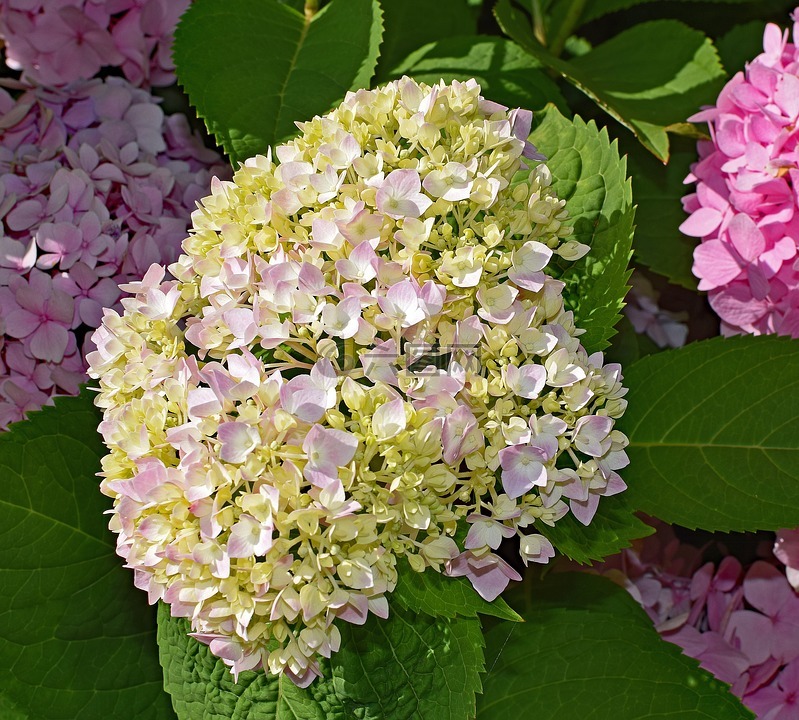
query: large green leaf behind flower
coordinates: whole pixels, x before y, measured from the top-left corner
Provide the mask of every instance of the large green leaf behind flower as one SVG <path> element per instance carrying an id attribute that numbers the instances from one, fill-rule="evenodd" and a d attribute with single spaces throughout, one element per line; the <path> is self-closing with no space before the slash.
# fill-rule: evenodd
<path id="1" fill-rule="evenodd" d="M 786 338 L 742 336 L 708 340 L 643 358 L 625 370 L 629 407 L 618 425 L 628 436 L 630 465 L 622 471 L 630 489 L 625 493 L 633 507 L 672 523 L 715 531 L 756 531 L 799 526 L 799 341 Z"/>
<path id="2" fill-rule="evenodd" d="M 3 485 L 0 500 L 0 661 L 0 717 L 40 720 L 168 720 L 175 717 L 163 689 L 156 644 L 154 615 L 143 593 L 133 587 L 132 574 L 114 552 L 114 538 L 105 526 L 109 501 L 100 494 L 96 476 L 104 450 L 97 432 L 99 417 L 86 390 L 79 398 L 57 398 L 55 408 L 47 408 L 0 436 L 0 476 Z"/>
<path id="3" fill-rule="evenodd" d="M 341 622 L 342 648 L 322 665 L 323 677 L 316 680 L 305 690 L 299 689 L 284 677 L 278 678 L 260 671 L 241 673 L 235 684 L 228 668 L 203 645 L 188 636 L 188 621 L 172 618 L 166 605 L 159 608 L 159 642 L 166 690 L 171 694 L 179 720 L 394 720 L 473 720 L 475 711 L 475 693 L 481 689 L 479 675 L 483 669 L 483 641 L 479 620 L 472 618 L 437 618 L 404 610 L 394 603 L 387 621 L 371 615 L 363 627 Z"/>
<path id="4" fill-rule="evenodd" d="M 606 112 L 630 129 L 644 146 L 664 162 L 669 158 L 668 130 L 682 130 L 682 124 L 703 105 L 714 101 L 725 80 L 725 73 L 711 40 L 702 33 L 675 20 L 661 20 L 639 24 L 624 31 L 585 54 L 567 61 L 555 56 L 535 39 L 527 17 L 509 0 L 499 0 L 494 12 L 502 29 L 529 53 L 554 70 L 592 99 Z"/>
<path id="5" fill-rule="evenodd" d="M 574 230 L 573 239 L 590 246 L 591 251 L 578 262 L 562 262 L 559 278 L 567 284 L 564 293 L 567 306 L 574 311 L 577 325 L 587 331 L 579 338 L 589 352 L 605 349 L 615 332 L 614 327 L 619 319 L 630 273 L 628 266 L 631 253 L 634 217 L 635 212 L 630 182 L 626 173 L 626 161 L 619 156 L 616 140 L 611 143 L 606 130 L 598 130 L 594 122 L 585 123 L 581 118 L 567 119 L 555 107 L 551 106 L 535 116 L 535 125 L 530 139 L 547 158 L 557 196 L 565 200 Z"/>
<path id="6" fill-rule="evenodd" d="M 406 74 L 430 85 L 442 79 L 446 81 L 476 79 L 481 86 L 483 96 L 512 108 L 520 107 L 532 110 L 537 110 L 552 102 L 563 112 L 567 112 L 568 107 L 558 86 L 545 72 L 541 63 L 512 42 L 500 37 L 470 36 L 461 36 L 443 39 L 420 47 L 391 69 L 388 77 L 395 78 Z"/>
<path id="7" fill-rule="evenodd" d="M 195 0 L 181 19 L 175 34 L 174 54 L 178 78 L 198 112 L 234 163 L 266 151 L 269 146 L 286 139 L 296 132 L 295 121 L 304 121 L 327 111 L 350 90 L 368 85 L 376 65 L 382 33 L 382 14 L 377 0 L 334 0 L 313 16 L 307 17 L 290 6 L 271 0 Z"/>
<path id="8" fill-rule="evenodd" d="M 486 675 L 478 709 L 478 720 L 564 720 L 646 720 L 657 717 L 666 720 L 746 720 L 753 717 L 728 690 L 726 685 L 699 668 L 697 662 L 681 654 L 679 648 L 661 639 L 647 615 L 628 593 L 604 578 L 575 574 L 552 575 L 531 587 L 531 598 L 522 623 L 496 625 L 486 635 Z"/>

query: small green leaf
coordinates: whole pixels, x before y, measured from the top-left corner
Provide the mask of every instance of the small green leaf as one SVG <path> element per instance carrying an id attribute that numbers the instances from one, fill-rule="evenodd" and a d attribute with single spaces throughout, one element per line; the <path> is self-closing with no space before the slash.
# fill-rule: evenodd
<path id="1" fill-rule="evenodd" d="M 550 574 L 546 580 L 533 586 L 531 604 L 523 615 L 526 623 L 497 625 L 486 633 L 486 663 L 488 669 L 478 707 L 478 720 L 562 720 L 567 717 L 588 720 L 645 720 L 653 717 L 677 720 L 748 720 L 754 717 L 728 690 L 727 686 L 699 668 L 698 662 L 683 655 L 678 647 L 661 639 L 645 612 L 628 593 L 605 578 L 584 574 Z"/>
<path id="2" fill-rule="evenodd" d="M 516 44 L 502 38 L 475 37 L 453 37 L 423 46 L 406 58 L 389 73 L 389 77 L 412 76 L 417 80 L 431 84 L 441 79 L 446 81 L 476 79 L 481 86 L 483 97 L 509 106 L 537 110 L 552 102 L 563 112 L 568 112 L 567 105 L 557 85 L 542 70 L 541 63 L 525 52 Z"/>
<path id="3" fill-rule="evenodd" d="M 635 259 L 652 270 L 666 277 L 674 283 L 692 290 L 696 290 L 697 280 L 692 272 L 693 252 L 698 240 L 681 234 L 678 228 L 688 217 L 682 208 L 681 199 L 691 188 L 683 184 L 691 163 L 697 160 L 696 152 L 687 151 L 673 152 L 666 167 L 648 153 L 638 150 L 629 152 L 628 158 L 637 210 L 638 229 L 634 247 Z"/>
<path id="4" fill-rule="evenodd" d="M 742 336 L 707 340 L 647 357 L 625 369 L 629 406 L 617 425 L 630 439 L 630 465 L 624 471 L 628 499 L 635 509 L 685 527 L 719 531 L 775 530 L 799 525 L 799 341 L 785 338 Z"/>
<path id="5" fill-rule="evenodd" d="M 631 546 L 632 541 L 652 534 L 655 530 L 637 517 L 625 493 L 601 499 L 596 514 L 587 528 L 570 514 L 562 518 L 552 527 L 542 523 L 536 525 L 537 530 L 550 540 L 558 551 L 580 564 L 586 564 L 603 559 Z"/>
<path id="6" fill-rule="evenodd" d="M 393 603 L 387 621 L 372 615 L 362 627 L 341 622 L 341 649 L 321 665 L 323 675 L 304 690 L 293 685 L 290 680 L 269 675 L 262 671 L 241 673 L 235 684 L 229 669 L 204 646 L 188 635 L 190 628 L 187 621 L 170 617 L 168 606 L 159 607 L 158 637 L 164 674 L 164 686 L 171 695 L 179 720 L 388 720 L 472 720 L 483 667 L 483 640 L 479 621 L 474 618 L 447 619 L 412 613 Z"/>
<path id="7" fill-rule="evenodd" d="M 565 199 L 574 230 L 573 239 L 590 246 L 592 250 L 582 259 L 573 263 L 563 263 L 559 278 L 566 283 L 564 294 L 568 308 L 574 311 L 577 326 L 587 330 L 580 340 L 589 352 L 605 349 L 619 319 L 630 273 L 628 267 L 631 251 L 634 216 L 631 187 L 626 171 L 626 162 L 619 155 L 616 142 L 611 143 L 606 130 L 598 130 L 593 121 L 587 124 L 577 116 L 572 122 L 551 106 L 534 118 L 537 122 L 530 139 L 546 157 L 553 179 L 553 186 L 559 198 Z"/>
<path id="8" fill-rule="evenodd" d="M 106 526 L 109 501 L 100 494 L 96 476 L 105 450 L 96 431 L 100 419 L 87 390 L 78 398 L 57 398 L 55 408 L 47 407 L 0 436 L 0 474 L 3 478 L 3 493 L 0 502 L 0 636 L 0 698 L 0 716 L 50 720 L 78 719 L 83 720 L 168 720 L 175 717 L 163 689 L 156 648 L 154 615 L 143 593 L 134 588 L 132 574 L 114 552 L 114 539 Z"/>
<path id="9" fill-rule="evenodd" d="M 536 40 L 525 16 L 507 0 L 499 0 L 495 8 L 495 14 L 502 29 L 529 53 L 556 71 L 592 99 L 606 112 L 630 129 L 647 149 L 665 162 L 669 156 L 668 126 L 683 122 L 701 106 L 714 101 L 725 79 L 725 73 L 711 40 L 702 33 L 674 20 L 659 20 L 633 26 L 581 56 L 567 62 L 553 55 Z"/>
<path id="10" fill-rule="evenodd" d="M 397 602 L 407 610 L 434 616 L 453 617 L 459 616 L 474 617 L 478 614 L 488 615 L 511 621 L 521 621 L 520 617 L 501 597 L 491 602 L 484 600 L 472 587 L 468 580 L 464 578 L 447 577 L 430 569 L 420 573 L 414 571 L 405 559 L 398 562 L 398 583 L 391 597 L 392 602 Z"/>
<path id="11" fill-rule="evenodd" d="M 392 69 L 402 63 L 403 59 L 421 46 L 438 41 L 443 41 L 453 36 L 472 35 L 477 32 L 476 20 L 465 0 L 398 0 L 381 0 L 383 15 L 384 32 L 376 74 L 379 83 L 393 78 Z"/>
<path id="12" fill-rule="evenodd" d="M 327 111 L 350 90 L 368 85 L 376 65 L 382 33 L 382 14 L 377 0 L 334 0 L 309 19 L 291 7 L 274 0 L 195 0 L 183 16 L 176 30 L 174 55 L 179 80 L 200 115 L 234 162 L 265 152 L 269 146 L 286 139 L 296 132 L 295 122 L 308 120 Z"/>

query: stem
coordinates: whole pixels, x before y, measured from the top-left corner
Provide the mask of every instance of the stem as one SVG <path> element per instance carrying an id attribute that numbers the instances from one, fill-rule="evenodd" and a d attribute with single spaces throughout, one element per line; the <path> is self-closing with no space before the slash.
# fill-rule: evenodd
<path id="1" fill-rule="evenodd" d="M 533 31 L 536 38 L 542 45 L 546 47 L 546 32 L 544 16 L 541 9 L 540 0 L 531 0 L 531 9 L 533 21 Z"/>
<path id="2" fill-rule="evenodd" d="M 577 26 L 584 10 L 587 0 L 572 0 L 566 15 L 553 40 L 549 48 L 552 54 L 557 57 L 561 54 L 568 38 Z"/>
<path id="3" fill-rule="evenodd" d="M 304 11 L 306 22 L 310 21 L 313 17 L 319 10 L 319 0 L 305 0 Z"/>

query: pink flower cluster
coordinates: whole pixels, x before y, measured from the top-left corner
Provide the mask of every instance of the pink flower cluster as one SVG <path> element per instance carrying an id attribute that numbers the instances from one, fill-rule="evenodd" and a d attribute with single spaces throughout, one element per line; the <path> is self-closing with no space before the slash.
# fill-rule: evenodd
<path id="1" fill-rule="evenodd" d="M 731 79 L 722 91 L 715 107 L 703 110 L 689 120 L 708 123 L 713 141 L 699 143 L 699 158 L 685 182 L 697 182 L 696 192 L 684 198 L 684 209 L 691 215 L 681 226 L 682 233 L 703 239 L 694 254 L 693 272 L 700 280 L 699 289 L 708 291 L 711 305 L 722 320 L 722 334 L 753 333 L 777 333 L 799 338 L 799 264 L 797 257 L 799 230 L 796 183 L 799 179 L 799 48 L 774 24 L 766 26 L 763 52 Z M 799 35 L 799 23 L 794 25 L 794 43 Z"/>
<path id="2" fill-rule="evenodd" d="M 661 526 L 656 534 L 646 539 L 634 550 L 626 550 L 600 567 L 600 571 L 623 584 L 645 609 L 664 638 L 680 646 L 686 654 L 700 661 L 701 666 L 732 687 L 732 691 L 763 720 L 795 720 L 799 715 L 799 598 L 774 562 L 757 560 L 745 570 L 735 557 L 728 555 L 717 565 L 710 562 L 702 564 L 703 551 L 679 541 L 669 526 Z"/>
<path id="3" fill-rule="evenodd" d="M 174 65 L 171 59 L 173 33 L 180 16 L 187 8 L 191 0 L 6 0 L 0 4 L 0 37 L 5 42 L 6 61 L 9 66 L 22 72 L 26 78 L 48 85 L 59 85 L 93 77 L 104 67 L 119 67 L 132 84 L 138 86 L 164 86 L 174 82 Z"/>
<path id="4" fill-rule="evenodd" d="M 119 78 L 83 82 L 61 92 L 20 85 L 17 97 L 0 88 L 0 366 L 0 429 L 47 402 L 53 394 L 76 393 L 85 371 L 81 348 L 88 330 L 99 326 L 103 308 L 115 305 L 121 294 L 118 283 L 140 278 L 152 263 L 172 262 L 178 255 L 194 203 L 205 194 L 212 175 L 226 172 L 218 154 L 204 147 L 181 114 L 165 117 L 153 96 Z"/>

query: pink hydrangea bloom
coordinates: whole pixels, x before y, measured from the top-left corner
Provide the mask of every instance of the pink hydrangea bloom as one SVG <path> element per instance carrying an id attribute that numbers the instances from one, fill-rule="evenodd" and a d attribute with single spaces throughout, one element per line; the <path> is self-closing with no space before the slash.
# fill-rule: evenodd
<path id="1" fill-rule="evenodd" d="M 6 60 L 9 66 L 22 72 L 27 79 L 49 85 L 60 85 L 93 77 L 104 67 L 119 67 L 129 81 L 136 86 L 160 86 L 172 84 L 175 79 L 171 56 L 173 33 L 180 16 L 190 4 L 189 0 L 48 0 L 26 0 L 22 2 L 0 2 L 0 37 L 5 42 Z"/>
<path id="2" fill-rule="evenodd" d="M 682 233 L 702 239 L 695 250 L 693 271 L 699 279 L 699 289 L 708 291 L 711 306 L 722 320 L 722 334 L 753 333 L 776 333 L 799 338 L 799 259 L 797 253 L 799 222 L 795 184 L 799 178 L 799 131 L 796 124 L 799 119 L 799 48 L 796 44 L 799 23 L 794 25 L 794 43 L 773 23 L 765 28 L 764 51 L 729 81 L 721 92 L 715 107 L 704 109 L 689 120 L 708 123 L 712 140 L 699 142 L 699 158 L 685 182 L 696 182 L 696 191 L 684 199 L 684 209 L 691 215 L 681 226 Z"/>
<path id="3" fill-rule="evenodd" d="M 600 565 L 598 570 L 625 587 L 645 609 L 664 638 L 680 646 L 684 653 L 698 660 L 702 667 L 732 686 L 732 691 L 762 720 L 791 720 L 799 715 L 799 597 L 773 561 L 757 560 L 745 569 L 735 557 L 727 555 L 719 564 L 703 563 L 703 550 L 679 541 L 669 526 L 659 525 L 657 533 Z"/>
<path id="4" fill-rule="evenodd" d="M 217 153 L 207 149 L 191 132 L 184 116 L 165 117 L 153 96 L 119 78 L 79 83 L 62 92 L 22 84 L 15 96 L 0 89 L 0 221 L 0 429 L 48 401 L 53 394 L 76 394 L 85 370 L 82 352 L 88 330 L 100 324 L 103 308 L 116 305 L 122 293 L 117 285 L 141 278 L 151 263 L 171 262 L 177 257 L 195 201 L 204 195 L 212 175 L 226 172 Z"/>

